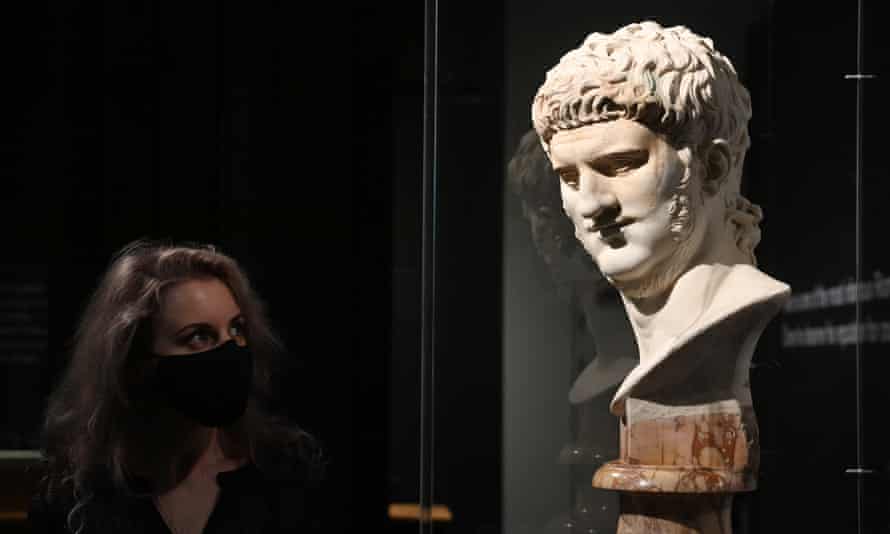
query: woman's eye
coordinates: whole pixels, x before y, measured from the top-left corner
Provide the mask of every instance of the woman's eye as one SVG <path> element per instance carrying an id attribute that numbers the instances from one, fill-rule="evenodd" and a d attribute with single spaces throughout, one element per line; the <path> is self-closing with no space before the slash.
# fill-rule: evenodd
<path id="1" fill-rule="evenodd" d="M 186 341 L 190 343 L 200 343 L 204 341 L 209 340 L 210 336 L 203 332 L 198 331 L 193 333 L 189 336 L 188 336 Z"/>
<path id="2" fill-rule="evenodd" d="M 246 326 L 243 321 L 239 321 L 239 322 L 231 326 L 229 331 L 230 335 L 234 338 L 246 339 Z"/>
<path id="3" fill-rule="evenodd" d="M 195 348 L 204 346 L 213 341 L 214 334 L 204 329 L 198 329 L 186 335 L 179 342 L 184 346 Z"/>

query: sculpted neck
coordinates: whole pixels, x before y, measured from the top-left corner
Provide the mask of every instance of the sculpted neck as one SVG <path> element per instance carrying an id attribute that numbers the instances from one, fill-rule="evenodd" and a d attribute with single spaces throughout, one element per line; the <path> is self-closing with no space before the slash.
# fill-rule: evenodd
<path id="1" fill-rule="evenodd" d="M 701 319 L 702 315 L 711 305 L 717 290 L 733 265 L 748 263 L 748 259 L 735 245 L 734 230 L 724 221 L 725 215 L 722 205 L 722 197 L 716 196 L 703 203 L 697 227 L 689 241 L 698 243 L 692 246 L 697 250 L 689 259 L 677 258 L 668 261 L 678 261 L 692 266 L 677 278 L 673 285 L 653 296 L 641 298 L 627 297 L 622 292 L 622 298 L 639 346 L 641 362 L 646 362 L 648 357 L 657 355 L 667 343 L 684 333 Z"/>
<path id="2" fill-rule="evenodd" d="M 664 293 L 650 298 L 634 299 L 621 295 L 638 344 L 641 362 L 646 362 L 651 357 L 663 351 L 666 345 L 695 325 L 712 302 L 716 291 L 729 269 L 727 266 L 718 264 L 699 264 L 680 276 L 673 286 Z"/>
<path id="3" fill-rule="evenodd" d="M 744 404 L 750 402 L 747 381 L 748 366 L 757 341 L 766 324 L 778 311 L 790 292 L 787 285 L 772 278 L 749 265 L 701 264 L 683 274 L 661 301 L 636 301 L 621 296 L 640 349 L 640 362 L 626 378 L 612 402 L 613 413 L 620 413 L 625 398 L 629 396 L 644 398 L 658 392 L 657 396 L 687 403 L 709 402 L 714 399 L 734 398 Z"/>

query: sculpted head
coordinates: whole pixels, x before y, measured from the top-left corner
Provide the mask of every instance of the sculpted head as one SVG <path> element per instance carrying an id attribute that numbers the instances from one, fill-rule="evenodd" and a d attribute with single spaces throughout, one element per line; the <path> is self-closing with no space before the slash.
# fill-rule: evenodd
<path id="1" fill-rule="evenodd" d="M 551 163 L 560 178 L 561 203 L 575 226 L 575 235 L 605 275 L 626 297 L 644 298 L 665 293 L 681 274 L 700 263 L 757 264 L 753 251 L 760 238 L 761 210 L 739 194 L 745 154 L 750 144 L 747 127 L 751 114 L 750 95 L 739 81 L 731 61 L 715 50 L 711 40 L 697 35 L 683 26 L 664 28 L 652 21 L 625 26 L 612 34 L 592 33 L 578 49 L 570 51 L 549 71 L 533 102 L 532 122 Z"/>

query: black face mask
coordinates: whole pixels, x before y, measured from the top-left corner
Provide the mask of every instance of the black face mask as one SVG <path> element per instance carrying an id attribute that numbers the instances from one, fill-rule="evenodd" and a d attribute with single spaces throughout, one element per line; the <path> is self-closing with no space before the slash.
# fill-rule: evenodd
<path id="1" fill-rule="evenodd" d="M 172 407 L 186 417 L 204 426 L 211 427 L 226 426 L 236 421 L 245 412 L 253 376 L 253 359 L 251 351 L 246 347 L 240 347 L 233 339 L 219 346 L 204 352 L 182 355 L 163 356 L 152 354 L 152 359 L 158 359 L 154 385 L 159 393 L 166 398 Z"/>

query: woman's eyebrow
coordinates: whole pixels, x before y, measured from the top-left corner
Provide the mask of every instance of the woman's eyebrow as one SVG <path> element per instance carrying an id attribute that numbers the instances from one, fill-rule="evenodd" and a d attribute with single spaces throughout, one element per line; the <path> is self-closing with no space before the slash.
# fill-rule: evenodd
<path id="1" fill-rule="evenodd" d="M 193 327 L 210 327 L 209 323 L 203 322 L 200 322 L 196 323 L 191 323 L 179 329 L 175 334 L 175 335 L 179 335 L 180 334 L 187 329 Z"/>

